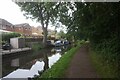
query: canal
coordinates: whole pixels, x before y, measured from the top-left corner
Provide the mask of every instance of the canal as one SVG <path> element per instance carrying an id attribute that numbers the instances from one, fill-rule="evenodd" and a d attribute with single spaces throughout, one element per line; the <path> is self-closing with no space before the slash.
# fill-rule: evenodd
<path id="1" fill-rule="evenodd" d="M 7 55 L 3 57 L 2 62 L 2 77 L 5 78 L 32 78 L 38 75 L 41 75 L 46 69 L 51 68 L 52 65 L 58 61 L 63 54 L 65 54 L 65 52 L 69 50 L 72 47 L 69 45 L 67 46 L 55 47 L 39 50 L 41 51 L 30 51 L 26 53 L 21 53 L 17 55 L 11 55 L 7 56 Z"/>

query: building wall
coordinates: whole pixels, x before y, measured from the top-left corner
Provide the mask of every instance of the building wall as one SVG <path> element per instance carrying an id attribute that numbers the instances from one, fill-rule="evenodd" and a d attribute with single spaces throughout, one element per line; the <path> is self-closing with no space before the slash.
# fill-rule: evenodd
<path id="1" fill-rule="evenodd" d="M 23 27 L 23 33 L 28 36 L 32 36 L 32 29 L 30 25 L 27 25 Z"/>
<path id="2" fill-rule="evenodd" d="M 5 30 L 14 32 L 14 26 L 6 25 L 2 25 L 2 30 Z"/>
<path id="3" fill-rule="evenodd" d="M 42 32 L 43 34 L 43 31 L 41 27 L 40 26 L 36 27 L 32 26 L 32 35 L 35 36 L 42 37 L 43 36 Z"/>
<path id="4" fill-rule="evenodd" d="M 15 25 L 15 32 L 17 32 L 23 34 L 25 36 L 32 36 L 32 28 L 29 24 L 25 23 L 21 24 L 19 24 Z"/>
<path id="5" fill-rule="evenodd" d="M 26 36 L 32 36 L 32 30 L 31 26 L 27 23 L 20 24 L 14 25 L 9 22 L 6 20 L 0 18 L 0 29 L 13 32 L 17 32 L 22 34 Z"/>
<path id="6" fill-rule="evenodd" d="M 0 29 L 8 31 L 10 31 L 14 32 L 14 25 L 9 22 L 6 20 L 0 18 Z"/>
<path id="7" fill-rule="evenodd" d="M 41 26 L 36 27 L 32 27 L 27 23 L 18 24 L 14 25 L 9 22 L 5 20 L 0 18 L 0 29 L 14 32 L 18 32 L 19 33 L 24 35 L 22 36 L 32 36 L 43 37 L 43 31 Z M 54 37 L 54 31 L 49 29 L 48 30 L 48 36 Z M 32 33 L 37 33 L 35 34 Z"/>
<path id="8" fill-rule="evenodd" d="M 10 38 L 10 44 L 11 44 L 13 48 L 24 48 L 25 46 L 25 39 L 23 38 Z"/>
<path id="9" fill-rule="evenodd" d="M 17 32 L 23 34 L 24 34 L 23 31 L 22 27 L 15 27 L 15 32 Z"/>

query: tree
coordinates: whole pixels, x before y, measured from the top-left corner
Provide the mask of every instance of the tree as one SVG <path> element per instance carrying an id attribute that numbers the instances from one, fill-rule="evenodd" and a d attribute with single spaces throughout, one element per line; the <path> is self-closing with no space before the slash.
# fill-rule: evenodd
<path id="1" fill-rule="evenodd" d="M 103 3 L 105 2 L 99 3 L 89 3 L 85 2 L 79 3 L 81 2 L 75 2 L 74 4 L 73 2 L 74 9 L 71 16 L 65 14 L 61 16 L 65 16 L 66 17 L 61 17 L 61 20 L 62 24 L 66 25 L 68 30 L 67 35 L 67 36 L 72 37 L 73 35 L 74 39 L 74 40 L 78 40 L 82 38 L 85 39 L 89 39 L 91 47 L 96 53 L 102 57 L 102 65 L 109 64 L 117 69 L 113 71 L 115 73 L 114 76 L 119 77 L 120 75 L 120 67 L 117 66 L 120 66 L 120 52 L 119 48 L 120 42 L 119 36 L 120 38 L 120 22 L 119 24 L 120 18 L 119 14 L 120 10 L 120 4 L 118 3 Z M 109 75 L 112 76 L 114 75 Z"/>
<path id="2" fill-rule="evenodd" d="M 39 22 L 40 22 L 42 26 L 44 36 L 43 39 L 44 46 L 46 46 L 46 44 L 48 32 L 47 30 L 48 26 L 50 23 L 53 24 L 57 21 L 59 10 L 58 11 L 60 4 L 61 3 L 53 2 L 16 2 L 16 3 L 20 8 L 21 6 L 21 11 L 24 11 L 24 16 L 26 16 L 26 18 L 36 19 L 38 23 Z"/>
<path id="3" fill-rule="evenodd" d="M 72 17 L 70 16 L 66 17 L 65 21 L 66 20 L 71 23 L 66 23 L 63 19 L 63 22 L 62 23 L 67 26 L 68 30 L 69 37 L 70 36 L 75 36 L 77 40 L 78 39 L 80 38 L 80 34 L 84 36 L 84 37 L 89 39 L 90 40 L 91 48 L 93 48 L 96 52 L 97 53 L 101 56 L 102 56 L 103 62 L 103 64 L 111 64 L 117 67 L 116 68 L 116 69 L 120 69 L 119 65 L 120 67 L 120 57 L 119 52 L 120 54 L 119 47 L 120 43 L 119 39 L 120 35 L 120 23 L 119 25 L 120 17 L 119 19 L 120 4 L 118 3 L 88 3 L 84 2 L 82 3 L 76 2 L 74 5 L 76 8 L 77 9 L 72 12 Z M 120 70 L 116 70 L 115 75 L 115 76 L 119 77 L 120 71 Z"/>
<path id="4" fill-rule="evenodd" d="M 57 35 L 58 35 L 58 38 L 63 39 L 67 36 L 66 35 L 61 29 L 60 33 L 59 31 Z"/>

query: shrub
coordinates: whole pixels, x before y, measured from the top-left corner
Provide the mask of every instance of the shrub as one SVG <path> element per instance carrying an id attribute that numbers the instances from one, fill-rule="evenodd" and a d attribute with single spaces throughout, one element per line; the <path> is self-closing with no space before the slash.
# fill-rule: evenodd
<path id="1" fill-rule="evenodd" d="M 37 51 L 43 48 L 43 45 L 40 43 L 34 43 L 34 45 L 32 45 L 32 47 L 33 51 Z"/>
<path id="2" fill-rule="evenodd" d="M 3 33 L 2 36 L 2 41 L 9 42 L 10 42 L 10 38 L 19 37 L 22 35 L 18 33 L 13 32 L 15 33 Z"/>

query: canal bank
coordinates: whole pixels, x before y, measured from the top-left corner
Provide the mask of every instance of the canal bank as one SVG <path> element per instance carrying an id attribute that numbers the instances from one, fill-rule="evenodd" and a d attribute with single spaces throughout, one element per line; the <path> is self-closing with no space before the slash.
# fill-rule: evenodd
<path id="1" fill-rule="evenodd" d="M 21 48 L 8 50 L 0 50 L 2 51 L 2 55 L 7 55 L 16 54 L 22 52 L 30 51 L 32 49 L 27 47 L 25 48 Z"/>
<path id="2" fill-rule="evenodd" d="M 40 80 L 40 78 L 63 78 L 63 77 L 65 74 L 66 69 L 68 68 L 72 58 L 76 52 L 81 46 L 82 45 L 78 45 L 78 46 L 72 48 L 63 55 L 57 62 L 57 63 L 54 64 L 51 68 L 47 70 L 40 76 L 35 79 Z"/>

